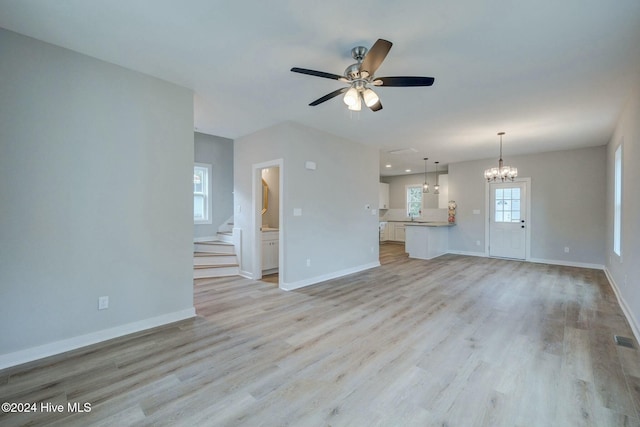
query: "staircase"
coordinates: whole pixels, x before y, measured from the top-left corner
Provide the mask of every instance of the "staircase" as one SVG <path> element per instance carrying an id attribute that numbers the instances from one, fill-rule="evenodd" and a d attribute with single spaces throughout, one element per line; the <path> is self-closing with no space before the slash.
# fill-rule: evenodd
<path id="1" fill-rule="evenodd" d="M 229 276 L 239 275 L 239 267 L 234 245 L 231 242 L 231 233 L 218 233 L 218 240 L 194 243 L 194 279 Z"/>

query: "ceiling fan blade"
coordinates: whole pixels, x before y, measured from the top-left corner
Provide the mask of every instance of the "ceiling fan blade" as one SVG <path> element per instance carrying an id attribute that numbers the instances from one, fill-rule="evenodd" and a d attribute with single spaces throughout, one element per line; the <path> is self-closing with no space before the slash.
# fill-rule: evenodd
<path id="1" fill-rule="evenodd" d="M 310 75 L 330 79 L 348 81 L 342 76 L 330 73 L 319 71 L 307 69 L 295 67 L 291 68 L 292 73 L 293 72 Z"/>
<path id="2" fill-rule="evenodd" d="M 334 91 L 316 100 L 309 104 L 309 106 L 316 106 L 337 96 L 345 92 L 349 89 L 349 87 L 345 87 Z"/>
<path id="3" fill-rule="evenodd" d="M 366 71 L 368 74 L 368 76 L 373 76 L 375 72 L 379 67 L 386 57 L 388 53 L 392 46 L 392 43 L 386 40 L 382 39 L 378 39 L 367 53 L 364 58 L 361 64 L 360 68 L 360 72 Z"/>
<path id="4" fill-rule="evenodd" d="M 383 108 L 381 102 L 378 100 L 375 104 L 369 107 L 373 112 L 375 112 L 381 110 Z"/>
<path id="5" fill-rule="evenodd" d="M 373 83 L 376 86 L 406 87 L 427 86 L 432 86 L 435 80 L 433 77 L 425 77 L 403 76 L 397 76 L 395 77 L 388 77 L 376 78 Z"/>

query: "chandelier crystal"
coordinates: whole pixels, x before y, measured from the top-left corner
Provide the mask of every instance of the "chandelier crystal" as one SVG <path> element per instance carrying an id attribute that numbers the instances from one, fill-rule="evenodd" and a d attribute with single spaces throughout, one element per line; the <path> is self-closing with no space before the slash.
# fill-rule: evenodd
<path id="1" fill-rule="evenodd" d="M 498 134 L 500 137 L 500 156 L 497 169 L 496 167 L 490 168 L 485 170 L 484 175 L 487 182 L 497 181 L 499 180 L 503 182 L 507 180 L 512 181 L 517 177 L 518 173 L 517 168 L 509 166 L 504 166 L 502 156 L 502 137 L 506 132 L 499 132 Z"/>

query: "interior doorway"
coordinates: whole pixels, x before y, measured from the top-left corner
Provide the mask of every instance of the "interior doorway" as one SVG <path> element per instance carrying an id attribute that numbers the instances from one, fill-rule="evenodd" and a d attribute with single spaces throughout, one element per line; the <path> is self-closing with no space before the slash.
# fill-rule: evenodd
<path id="1" fill-rule="evenodd" d="M 253 268 L 252 275 L 255 280 L 262 280 L 264 275 L 265 281 L 276 283 L 279 287 L 283 282 L 284 263 L 283 256 L 283 208 L 284 166 L 282 159 L 275 160 L 254 165 L 253 206 L 254 219 L 253 236 Z"/>
<path id="2" fill-rule="evenodd" d="M 527 178 L 509 182 L 489 183 L 487 200 L 488 214 L 487 231 L 486 229 L 487 252 L 490 257 L 495 257 L 525 260 L 529 258 L 530 238 L 530 195 L 529 189 L 531 181 Z"/>

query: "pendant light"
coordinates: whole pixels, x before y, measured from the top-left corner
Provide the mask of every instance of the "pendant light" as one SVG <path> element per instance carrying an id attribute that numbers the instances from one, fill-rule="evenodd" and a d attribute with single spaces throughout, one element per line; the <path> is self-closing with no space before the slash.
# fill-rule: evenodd
<path id="1" fill-rule="evenodd" d="M 503 165 L 502 152 L 502 137 L 506 132 L 500 132 L 496 135 L 500 136 L 500 156 L 497 169 L 496 167 L 490 168 L 485 170 L 484 175 L 485 179 L 489 182 L 496 181 L 499 179 L 504 182 L 506 180 L 514 181 L 518 173 L 517 168 L 512 167 Z"/>
<path id="2" fill-rule="evenodd" d="M 427 162 L 428 158 L 424 158 L 425 163 L 425 167 L 424 176 L 425 176 L 424 183 L 422 188 L 422 192 L 425 193 L 429 193 L 429 185 L 427 179 Z"/>
<path id="3" fill-rule="evenodd" d="M 436 168 L 436 183 L 434 187 L 434 194 L 438 195 L 439 193 L 438 173 L 438 166 L 439 162 L 437 161 L 435 162 Z"/>

